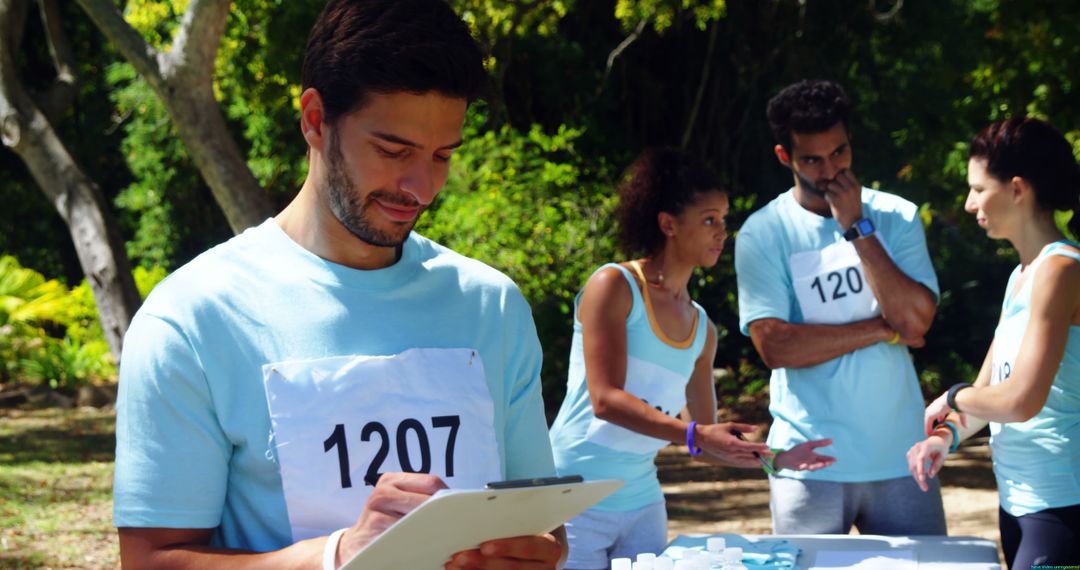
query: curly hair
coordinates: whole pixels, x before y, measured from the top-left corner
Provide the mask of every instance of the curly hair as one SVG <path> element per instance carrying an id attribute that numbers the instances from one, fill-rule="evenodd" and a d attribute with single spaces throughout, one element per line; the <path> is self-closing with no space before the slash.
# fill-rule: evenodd
<path id="1" fill-rule="evenodd" d="M 680 150 L 667 148 L 647 149 L 632 163 L 618 188 L 620 199 L 616 214 L 619 225 L 619 240 L 624 253 L 629 256 L 653 254 L 662 248 L 666 239 L 658 224 L 658 214 L 663 211 L 676 216 L 696 201 L 700 192 L 727 192 L 717 175 L 700 160 Z"/>
<path id="2" fill-rule="evenodd" d="M 768 102 L 767 116 L 770 127 L 776 140 L 789 153 L 793 144 L 792 133 L 811 134 L 825 132 L 841 121 L 846 131 L 850 130 L 851 101 L 842 87 L 838 83 L 827 80 L 802 80 L 784 88 Z"/>
<path id="3" fill-rule="evenodd" d="M 1035 194 L 1037 204 L 1044 210 L 1062 210 L 1074 212 L 1068 228 L 1076 236 L 1080 236 L 1080 169 L 1070 144 L 1061 133 L 1048 123 L 1032 118 L 1015 117 L 995 122 L 986 127 L 975 136 L 970 145 L 969 158 L 985 159 L 987 171 L 998 180 L 1007 181 L 1017 176 L 1026 180 L 1031 186 Z"/>
<path id="4" fill-rule="evenodd" d="M 302 69 L 302 87 L 315 88 L 323 99 L 326 123 L 333 124 L 337 118 L 364 107 L 370 94 L 399 92 L 418 93 L 434 92 L 445 96 L 472 100 L 483 97 L 490 87 L 483 65 L 483 53 L 471 35 L 468 27 L 444 0 L 329 0 L 309 34 Z"/>

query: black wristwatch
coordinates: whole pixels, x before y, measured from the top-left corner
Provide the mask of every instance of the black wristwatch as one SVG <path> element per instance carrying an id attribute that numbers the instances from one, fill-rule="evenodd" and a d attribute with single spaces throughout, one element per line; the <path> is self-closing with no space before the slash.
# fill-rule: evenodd
<path id="1" fill-rule="evenodd" d="M 877 230 L 871 220 L 867 218 L 862 218 L 854 223 L 854 224 L 843 233 L 843 237 L 848 241 L 853 241 L 857 239 L 872 235 Z"/>
<path id="2" fill-rule="evenodd" d="M 973 387 L 973 385 L 969 383 L 957 383 L 950 387 L 947 392 L 947 405 L 954 411 L 961 412 L 957 406 L 956 401 L 956 396 L 958 392 L 964 389 Z"/>

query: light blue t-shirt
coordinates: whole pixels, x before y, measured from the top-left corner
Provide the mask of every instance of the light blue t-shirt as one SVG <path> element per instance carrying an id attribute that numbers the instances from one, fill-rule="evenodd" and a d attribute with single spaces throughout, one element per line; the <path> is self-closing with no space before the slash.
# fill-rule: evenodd
<path id="1" fill-rule="evenodd" d="M 654 462 L 657 451 L 670 443 L 640 434 L 595 417 L 589 396 L 583 350 L 583 328 L 576 315 L 581 296 L 580 292 L 575 302 L 574 330 L 569 364 L 567 394 L 549 433 L 559 475 L 580 474 L 587 480 L 622 479 L 626 485 L 592 508 L 596 510 L 623 512 L 638 509 L 663 500 Z M 686 387 L 707 337 L 708 316 L 698 304 L 694 303 L 697 314 L 693 336 L 680 342 L 659 337 L 637 282 L 627 269 L 617 264 L 606 264 L 596 271 L 611 267 L 617 268 L 629 282 L 633 298 L 631 310 L 626 319 L 627 339 L 627 377 L 624 389 L 670 416 L 678 415 L 686 403 Z"/>
<path id="2" fill-rule="evenodd" d="M 293 242 L 272 219 L 199 256 L 163 281 L 146 300 L 126 335 L 119 385 L 114 520 L 117 527 L 216 528 L 213 545 L 258 551 L 279 549 L 320 530 L 332 530 L 358 515 L 371 488 L 364 478 L 400 469 L 438 473 L 453 488 L 460 479 L 473 486 L 478 478 L 527 478 L 554 475 L 540 388 L 541 352 L 529 306 L 515 285 L 503 274 L 413 233 L 404 244 L 401 259 L 387 269 L 357 271 L 322 259 Z M 311 504 L 324 490 L 332 504 Z"/>
<path id="3" fill-rule="evenodd" d="M 1002 424 L 991 421 L 991 447 L 1001 506 L 1010 514 L 1017 517 L 1043 510 L 1080 504 L 1080 326 L 1071 326 L 1061 364 L 1051 386 L 1046 403 L 1037 415 L 1027 421 Z M 1022 288 L 1009 298 L 1020 272 L 1019 265 L 1009 279 L 1002 307 L 1002 316 L 995 331 L 992 363 L 991 385 L 1008 379 L 1012 372 L 1031 314 L 1031 301 L 1034 279 L 1027 279 Z M 1080 254 L 1064 248 L 1065 242 L 1055 242 L 1045 247 L 1033 265 L 1052 255 L 1062 255 L 1080 262 Z"/>
<path id="4" fill-rule="evenodd" d="M 786 449 L 811 439 L 832 438 L 835 443 L 824 451 L 838 458 L 832 467 L 818 471 L 783 471 L 786 477 L 844 482 L 863 482 L 908 476 L 906 451 L 922 437 L 923 401 L 911 357 L 905 345 L 874 344 L 811 367 L 773 369 L 770 382 L 770 411 L 774 419 L 768 438 L 770 447 Z M 844 239 L 837 221 L 811 213 L 796 202 L 793 189 L 780 195 L 751 216 L 736 236 L 735 249 L 741 332 L 749 336 L 749 324 L 758 319 L 773 318 L 795 324 L 843 324 L 881 315 L 854 247 Z M 914 204 L 893 194 L 862 188 L 863 215 L 874 222 L 877 237 L 902 272 L 937 295 L 938 286 L 926 246 L 924 232 Z"/>

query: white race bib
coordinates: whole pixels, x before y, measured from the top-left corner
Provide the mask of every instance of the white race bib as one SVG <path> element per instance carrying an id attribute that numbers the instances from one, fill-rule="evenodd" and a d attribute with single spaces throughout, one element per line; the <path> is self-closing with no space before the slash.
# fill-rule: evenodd
<path id="1" fill-rule="evenodd" d="M 439 476 L 452 488 L 477 488 L 501 478 L 501 462 L 494 429 L 494 410 L 480 355 L 473 349 L 411 349 L 393 356 L 348 356 L 268 364 L 262 368 L 286 503 L 294 542 L 355 524 L 371 491 L 373 477 L 386 472 L 424 472 Z"/>
<path id="2" fill-rule="evenodd" d="M 843 324 L 871 318 L 880 315 L 880 307 L 866 279 L 861 261 L 852 242 L 842 241 L 830 245 L 821 250 L 797 252 L 790 256 L 789 261 L 794 290 L 806 324 Z"/>
<path id="3" fill-rule="evenodd" d="M 1023 315 L 1014 313 L 1001 321 L 995 331 L 993 342 L 991 364 L 990 385 L 995 385 L 1008 380 L 1014 370 L 1016 357 L 1018 356 L 1026 323 Z M 1004 427 L 1002 423 L 990 422 L 991 443 L 993 443 Z M 1016 321 L 1020 321 L 1018 327 Z M 1012 424 L 1013 428 L 1018 424 Z"/>
<path id="4" fill-rule="evenodd" d="M 992 366 L 990 378 L 991 385 L 1003 382 L 1011 376 L 1023 338 L 1023 334 L 1027 323 L 1023 316 L 1014 314 L 1003 320 L 996 329 L 994 339 L 992 351 Z M 1019 326 L 1009 322 L 1010 321 L 1020 321 Z"/>
<path id="5" fill-rule="evenodd" d="M 624 390 L 641 399 L 651 406 L 670 416 L 678 414 L 686 404 L 686 386 L 689 379 L 661 366 L 632 356 L 628 358 L 626 379 Z M 641 434 L 598 418 L 593 417 L 586 433 L 586 439 L 592 443 L 623 452 L 638 453 L 654 453 L 671 442 Z"/>
<path id="6" fill-rule="evenodd" d="M 1017 304 L 1025 304 L 1030 306 L 1032 282 L 1036 274 L 1037 269 L 1045 258 L 1041 253 L 1027 269 L 1027 280 L 1020 283 L 1020 268 L 1015 269 L 1008 283 L 1006 294 L 1007 298 L 1002 308 L 1002 316 L 995 330 L 992 351 L 992 366 L 990 380 L 991 385 L 1003 382 L 1011 376 L 1030 318 L 1031 312 L 1017 309 Z"/>

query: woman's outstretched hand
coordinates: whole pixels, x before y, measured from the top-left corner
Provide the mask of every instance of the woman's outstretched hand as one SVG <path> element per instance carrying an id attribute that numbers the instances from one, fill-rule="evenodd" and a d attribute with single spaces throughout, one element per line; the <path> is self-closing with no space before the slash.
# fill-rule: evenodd
<path id="1" fill-rule="evenodd" d="M 928 491 L 928 480 L 933 478 L 939 473 L 943 466 L 950 447 L 950 442 L 936 434 L 928 437 L 912 446 L 907 453 L 909 469 L 919 488 L 924 492 Z"/>
<path id="2" fill-rule="evenodd" d="M 814 471 L 831 466 L 836 462 L 836 457 L 818 454 L 815 449 L 833 444 L 831 439 L 822 439 L 809 441 L 799 444 L 786 451 L 777 452 L 774 463 L 776 469 L 784 469 Z"/>

